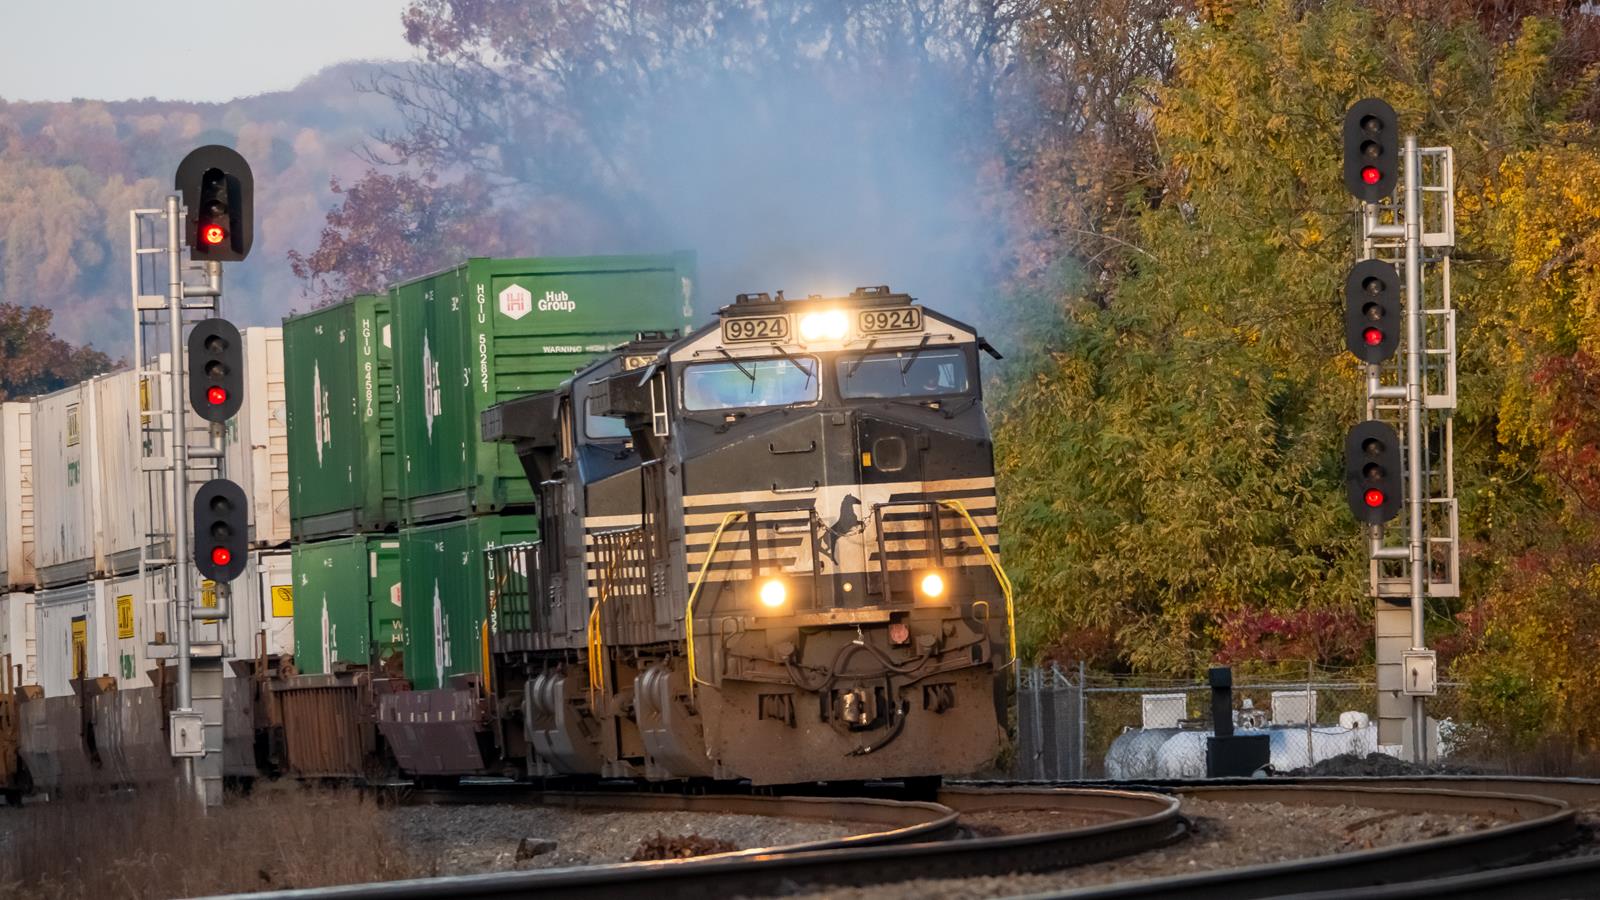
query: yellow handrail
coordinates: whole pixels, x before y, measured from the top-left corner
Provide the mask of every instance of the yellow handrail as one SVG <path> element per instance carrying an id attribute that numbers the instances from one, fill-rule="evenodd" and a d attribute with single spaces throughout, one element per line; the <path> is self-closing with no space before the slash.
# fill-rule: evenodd
<path id="1" fill-rule="evenodd" d="M 1006 601 L 1008 637 L 1009 665 L 1016 662 L 1017 656 L 1013 588 L 1009 578 L 1006 574 L 989 546 L 987 541 L 963 504 L 954 499 L 940 499 L 939 504 L 955 510 L 962 516 L 971 529 L 975 537 L 999 583 Z"/>
<path id="2" fill-rule="evenodd" d="M 697 676 L 693 618 L 695 601 L 697 597 L 726 528 L 735 520 L 745 515 L 745 511 L 734 511 L 726 514 L 713 537 L 687 600 L 685 612 L 685 629 L 690 701 L 694 700 L 694 685 L 699 681 Z"/>
<path id="3" fill-rule="evenodd" d="M 589 696 L 591 707 L 595 705 L 596 693 L 604 690 L 603 634 L 601 628 L 601 609 L 610 592 L 615 581 L 615 574 L 622 555 L 613 551 L 613 557 L 601 578 L 595 603 L 588 618 L 586 638 L 589 654 L 588 676 L 589 686 Z"/>

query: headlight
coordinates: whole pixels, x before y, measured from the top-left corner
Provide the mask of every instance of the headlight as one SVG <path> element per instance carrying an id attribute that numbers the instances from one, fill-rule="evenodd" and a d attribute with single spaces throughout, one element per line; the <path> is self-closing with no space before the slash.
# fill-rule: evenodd
<path id="1" fill-rule="evenodd" d="M 945 585 L 943 577 L 938 573 L 928 573 L 921 579 L 919 584 L 921 592 L 926 598 L 938 598 L 944 593 Z"/>
<path id="2" fill-rule="evenodd" d="M 829 310 L 807 313 L 801 317 L 799 323 L 799 334 L 803 342 L 838 341 L 844 340 L 848 333 L 848 318 L 843 310 Z"/>
<path id="3" fill-rule="evenodd" d="M 762 603 L 769 608 L 779 608 L 786 602 L 786 588 L 782 580 L 774 578 L 767 581 L 762 585 L 759 591 L 759 596 Z"/>

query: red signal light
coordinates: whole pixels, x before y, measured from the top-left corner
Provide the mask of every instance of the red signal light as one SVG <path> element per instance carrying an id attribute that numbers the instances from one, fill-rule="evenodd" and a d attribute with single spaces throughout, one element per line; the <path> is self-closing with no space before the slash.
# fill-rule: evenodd
<path id="1" fill-rule="evenodd" d="M 1362 169 L 1361 176 L 1364 182 L 1369 185 L 1374 185 L 1378 183 L 1382 176 L 1378 169 L 1372 166 L 1367 166 Z"/>
<path id="2" fill-rule="evenodd" d="M 231 552 L 225 547 L 218 546 L 213 548 L 211 552 L 211 560 L 214 565 L 221 567 L 227 566 L 231 561 Z"/>
<path id="3" fill-rule="evenodd" d="M 1368 346 L 1376 346 L 1382 343 L 1384 336 L 1382 332 L 1376 328 L 1366 328 L 1363 333 L 1363 339 Z"/>
<path id="4" fill-rule="evenodd" d="M 1386 499 L 1382 491 L 1375 489 L 1368 489 L 1364 495 L 1364 501 L 1368 507 L 1381 507 Z"/>
<path id="5" fill-rule="evenodd" d="M 228 394 L 225 388 L 213 386 L 207 390 L 207 399 L 210 404 L 214 406 L 219 406 L 225 404 L 228 399 Z"/>
<path id="6" fill-rule="evenodd" d="M 213 245 L 221 244 L 225 240 L 226 234 L 222 226 L 215 224 L 212 224 L 202 227 L 200 232 L 201 238 L 206 244 Z"/>

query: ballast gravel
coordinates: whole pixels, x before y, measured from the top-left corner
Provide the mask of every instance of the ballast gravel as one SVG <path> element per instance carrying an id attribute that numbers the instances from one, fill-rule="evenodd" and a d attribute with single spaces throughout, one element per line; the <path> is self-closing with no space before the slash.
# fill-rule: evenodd
<path id="1" fill-rule="evenodd" d="M 920 900 L 971 900 L 1022 895 L 1291 860 L 1349 852 L 1479 830 L 1498 824 L 1500 820 L 1486 816 L 1437 813 L 1410 813 L 1354 806 L 1314 807 L 1282 804 L 1205 801 L 1183 798 L 1181 810 L 1195 825 L 1189 838 L 1171 846 L 1115 860 L 1048 873 L 961 879 L 924 879 L 871 887 L 810 890 L 792 895 L 810 900 L 888 900 L 905 897 Z"/>
<path id="2" fill-rule="evenodd" d="M 836 838 L 878 830 L 882 827 L 859 823 L 790 819 L 753 815 L 692 812 L 582 811 L 559 807 L 496 804 L 488 805 L 444 805 L 396 807 L 386 811 L 389 826 L 423 872 L 437 876 L 628 862 L 644 843 L 660 835 L 669 839 L 696 836 L 710 842 L 725 842 L 741 849 L 772 847 Z M 555 848 L 530 854 L 540 841 L 553 841 Z"/>

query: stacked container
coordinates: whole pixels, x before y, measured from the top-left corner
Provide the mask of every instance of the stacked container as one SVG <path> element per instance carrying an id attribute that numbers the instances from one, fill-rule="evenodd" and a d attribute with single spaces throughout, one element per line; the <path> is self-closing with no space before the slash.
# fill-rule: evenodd
<path id="1" fill-rule="evenodd" d="M 152 497 L 142 465 L 144 453 L 144 429 L 150 405 L 147 391 L 156 386 L 135 371 L 125 370 L 94 378 L 85 389 L 94 391 L 92 411 L 95 456 L 95 519 L 99 537 L 99 557 L 103 564 L 93 573 L 98 577 L 137 572 L 142 546 L 149 543 L 148 536 L 153 530 L 166 535 L 172 531 L 167 498 L 158 493 Z M 148 547 L 150 556 L 171 557 L 170 544 Z"/>
<path id="2" fill-rule="evenodd" d="M 38 675 L 46 697 L 69 696 L 73 694 L 72 679 L 91 678 L 115 674 L 107 639 L 108 632 L 115 633 L 106 623 L 107 611 L 115 608 L 114 594 L 108 580 L 97 579 L 62 587 L 41 589 L 36 596 Z"/>
<path id="3" fill-rule="evenodd" d="M 175 641 L 174 611 L 160 601 L 171 595 L 171 566 L 153 571 L 148 584 L 139 575 L 140 556 L 170 559 L 173 522 L 164 490 L 153 490 L 142 458 L 161 449 L 148 447 L 151 410 L 165 407 L 163 378 L 123 369 L 23 404 L 31 421 L 31 450 L 36 460 L 32 480 L 51 501 L 35 509 L 34 560 L 41 589 L 35 605 L 35 637 L 42 662 L 38 677 L 50 696 L 69 691 L 73 674 L 116 677 L 122 689 L 148 686 L 153 645 Z M 243 332 L 246 388 L 242 407 L 223 433 L 226 476 L 240 484 L 249 499 L 250 553 L 245 574 L 233 584 L 234 613 L 227 623 L 202 624 L 193 634 L 196 642 L 221 641 L 229 658 L 254 658 L 264 646 L 273 655 L 292 651 L 292 586 L 285 547 L 289 539 L 286 406 L 281 328 L 249 328 Z M 201 441 L 202 430 L 194 428 L 190 443 Z"/>
<path id="4" fill-rule="evenodd" d="M 286 320 L 289 466 L 298 613 L 295 624 L 296 665 L 307 674 L 381 666 L 400 651 L 406 675 L 419 690 L 445 686 L 451 676 L 481 671 L 486 605 L 482 551 L 501 544 L 536 539 L 532 491 L 512 448 L 480 441 L 480 415 L 499 401 L 557 387 L 578 369 L 643 331 L 682 329 L 691 314 L 693 257 L 678 255 L 498 260 L 473 259 L 451 269 Z"/>
<path id="5" fill-rule="evenodd" d="M 35 504 L 36 570 L 40 585 L 48 587 L 83 581 L 105 570 L 100 550 L 97 493 L 98 456 L 95 430 L 93 381 L 88 381 L 33 400 L 31 406 L 33 461 L 33 481 L 36 496 L 49 498 L 50 502 Z"/>
<path id="6" fill-rule="evenodd" d="M 34 601 L 35 572 L 34 495 L 32 483 L 32 439 L 30 404 L 23 402 L 0 403 L 0 663 L 9 659 L 16 684 L 31 684 L 37 679 L 36 627 Z"/>
<path id="7" fill-rule="evenodd" d="M 406 634 L 405 673 L 417 689 L 448 687 L 451 677 L 484 672 L 487 661 L 487 606 L 483 550 L 538 538 L 533 491 L 512 446 L 481 441 L 480 415 L 495 403 L 555 388 L 581 368 L 642 332 L 684 329 L 692 314 L 693 256 L 675 255 L 493 260 L 480 259 L 391 288 L 399 349 L 396 355 L 400 470 L 402 580 Z"/>
<path id="8" fill-rule="evenodd" d="M 328 673 L 353 666 L 371 666 L 392 655 L 397 637 L 392 622 L 398 618 L 398 538 L 389 532 L 399 521 L 398 476 L 394 422 L 393 335 L 387 295 L 360 295 L 338 304 L 284 321 L 288 408 L 287 427 L 295 594 L 301 599 L 294 625 L 294 654 L 298 670 L 310 674 Z"/>
<path id="9" fill-rule="evenodd" d="M 455 268 L 392 288 L 400 351 L 397 355 L 402 517 L 407 525 L 496 512 L 533 503 L 533 493 L 512 447 L 480 440 L 480 413 L 498 402 L 554 388 L 588 363 L 645 330 L 683 329 L 691 315 L 692 255 L 495 260 L 474 258 Z"/>
<path id="10" fill-rule="evenodd" d="M 226 476 L 243 487 L 249 502 L 250 547 L 266 549 L 286 547 L 291 537 L 290 506 L 290 477 L 288 469 L 288 412 L 283 330 L 279 327 L 256 327 L 244 329 L 246 394 L 239 413 L 228 423 L 225 439 Z"/>
<path id="11" fill-rule="evenodd" d="M 501 514 L 406 528 L 401 531 L 400 552 L 405 628 L 405 671 L 416 689 L 446 688 L 452 676 L 485 672 L 489 642 L 485 624 L 488 616 L 483 551 L 494 547 L 537 540 L 537 516 Z"/>
<path id="12" fill-rule="evenodd" d="M 34 494 L 32 480 L 32 435 L 30 405 L 23 402 L 0 403 L 0 591 L 31 590 L 35 583 L 35 547 Z"/>
<path id="13" fill-rule="evenodd" d="M 222 643 L 228 658 L 254 659 L 263 655 L 285 655 L 293 653 L 294 605 L 295 593 L 290 552 L 284 550 L 252 551 L 243 572 L 229 584 L 229 617 L 224 620 L 199 620 L 193 628 L 192 639 L 197 642 Z M 221 604 L 215 584 L 207 579 L 199 582 L 199 606 L 214 608 Z"/>
<path id="14" fill-rule="evenodd" d="M 33 684 L 37 682 L 37 651 L 35 595 L 28 591 L 14 591 L 0 594 L 0 658 L 11 666 L 14 684 Z"/>
<path id="15" fill-rule="evenodd" d="M 303 541 L 386 529 L 399 522 L 397 464 L 394 423 L 393 337 L 388 296 L 360 295 L 337 305 L 284 321 L 287 364 L 289 477 L 294 539 Z"/>
<path id="16" fill-rule="evenodd" d="M 294 577 L 299 613 L 295 616 L 294 655 L 299 670 L 309 673 L 324 673 L 353 666 L 384 666 L 402 651 L 400 543 L 397 535 L 370 534 L 295 545 L 293 556 Z"/>

